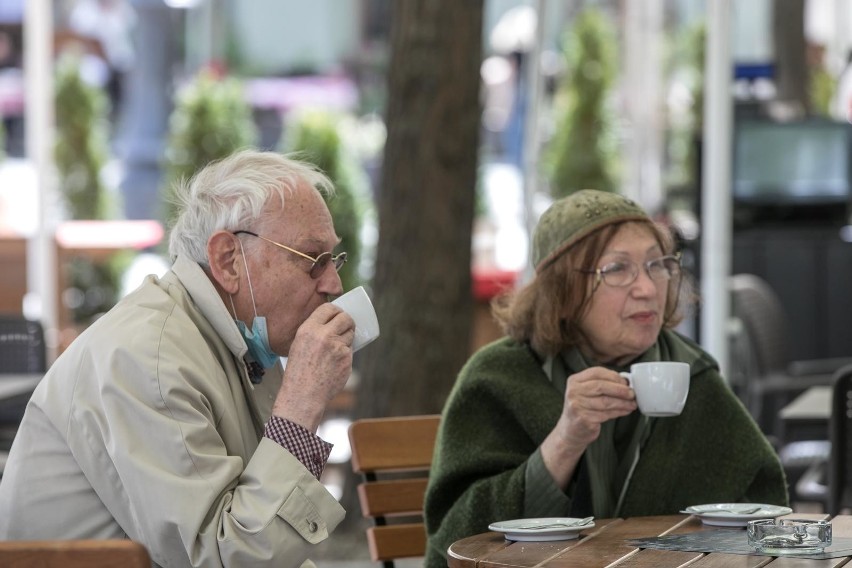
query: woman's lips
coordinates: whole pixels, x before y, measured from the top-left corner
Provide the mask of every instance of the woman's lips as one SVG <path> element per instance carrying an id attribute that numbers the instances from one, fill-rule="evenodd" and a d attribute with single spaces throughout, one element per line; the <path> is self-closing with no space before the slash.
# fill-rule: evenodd
<path id="1" fill-rule="evenodd" d="M 637 312 L 629 316 L 629 318 L 640 323 L 651 323 L 656 319 L 657 315 L 655 311 L 644 311 L 642 312 Z"/>

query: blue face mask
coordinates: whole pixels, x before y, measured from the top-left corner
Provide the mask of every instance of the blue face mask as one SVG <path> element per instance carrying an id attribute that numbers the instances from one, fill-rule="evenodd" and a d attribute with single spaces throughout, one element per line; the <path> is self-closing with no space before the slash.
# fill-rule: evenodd
<path id="1" fill-rule="evenodd" d="M 280 357 L 270 349 L 269 345 L 266 318 L 255 316 L 253 322 L 251 331 L 249 330 L 244 322 L 240 320 L 234 320 L 247 345 L 249 356 L 257 362 L 265 369 L 273 367 Z"/>
<path id="2" fill-rule="evenodd" d="M 232 309 L 234 312 L 235 322 L 247 346 L 249 356 L 253 359 L 265 369 L 272 368 L 279 359 L 279 355 L 272 351 L 270 347 L 266 321 L 266 317 L 258 317 L 253 292 L 253 287 L 251 281 L 247 264 L 241 241 L 240 246 L 246 270 L 247 278 L 254 311 L 254 316 L 251 329 L 242 321 L 236 318 L 236 312 L 231 298 Z"/>

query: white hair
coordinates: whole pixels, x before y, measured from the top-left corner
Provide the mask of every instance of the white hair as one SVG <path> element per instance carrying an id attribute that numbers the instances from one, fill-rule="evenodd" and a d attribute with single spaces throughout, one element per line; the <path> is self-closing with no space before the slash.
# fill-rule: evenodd
<path id="1" fill-rule="evenodd" d="M 172 261 L 179 255 L 185 256 L 204 266 L 208 266 L 207 243 L 213 233 L 220 230 L 253 230 L 258 223 L 268 201 L 276 195 L 284 208 L 286 202 L 285 194 L 292 194 L 296 187 L 303 183 L 315 188 L 322 194 L 331 195 L 334 191 L 332 182 L 312 164 L 302 161 L 291 155 L 247 149 L 239 151 L 218 161 L 212 162 L 200 170 L 189 180 L 181 180 L 175 188 L 174 194 L 178 208 L 178 215 L 171 230 L 169 245 L 169 254 Z"/>

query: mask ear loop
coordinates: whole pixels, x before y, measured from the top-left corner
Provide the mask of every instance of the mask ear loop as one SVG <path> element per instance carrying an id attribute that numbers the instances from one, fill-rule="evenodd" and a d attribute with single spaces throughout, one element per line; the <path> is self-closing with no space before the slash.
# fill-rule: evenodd
<path id="1" fill-rule="evenodd" d="M 253 286 L 251 280 L 249 271 L 242 243 L 238 237 L 237 240 L 239 243 L 241 251 L 241 255 L 243 259 L 249 285 L 250 294 L 252 301 L 254 313 L 254 317 L 257 318 L 257 313 L 254 295 L 253 294 Z M 233 309 L 233 300 L 231 296 L 231 303 Z M 236 318 L 236 313 L 234 309 L 235 320 Z"/>
<path id="2" fill-rule="evenodd" d="M 229 294 L 229 298 L 232 309 L 233 319 L 236 320 L 238 319 L 233 301 L 233 295 Z"/>

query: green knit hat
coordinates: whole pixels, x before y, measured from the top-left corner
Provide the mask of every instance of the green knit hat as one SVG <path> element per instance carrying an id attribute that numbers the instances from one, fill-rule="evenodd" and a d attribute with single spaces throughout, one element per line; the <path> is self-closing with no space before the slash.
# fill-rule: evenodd
<path id="1" fill-rule="evenodd" d="M 553 203 L 540 218 L 533 235 L 532 256 L 533 265 L 538 273 L 580 239 L 609 224 L 626 221 L 650 221 L 649 217 L 641 207 L 633 201 L 616 193 L 587 189 L 578 191 Z"/>

